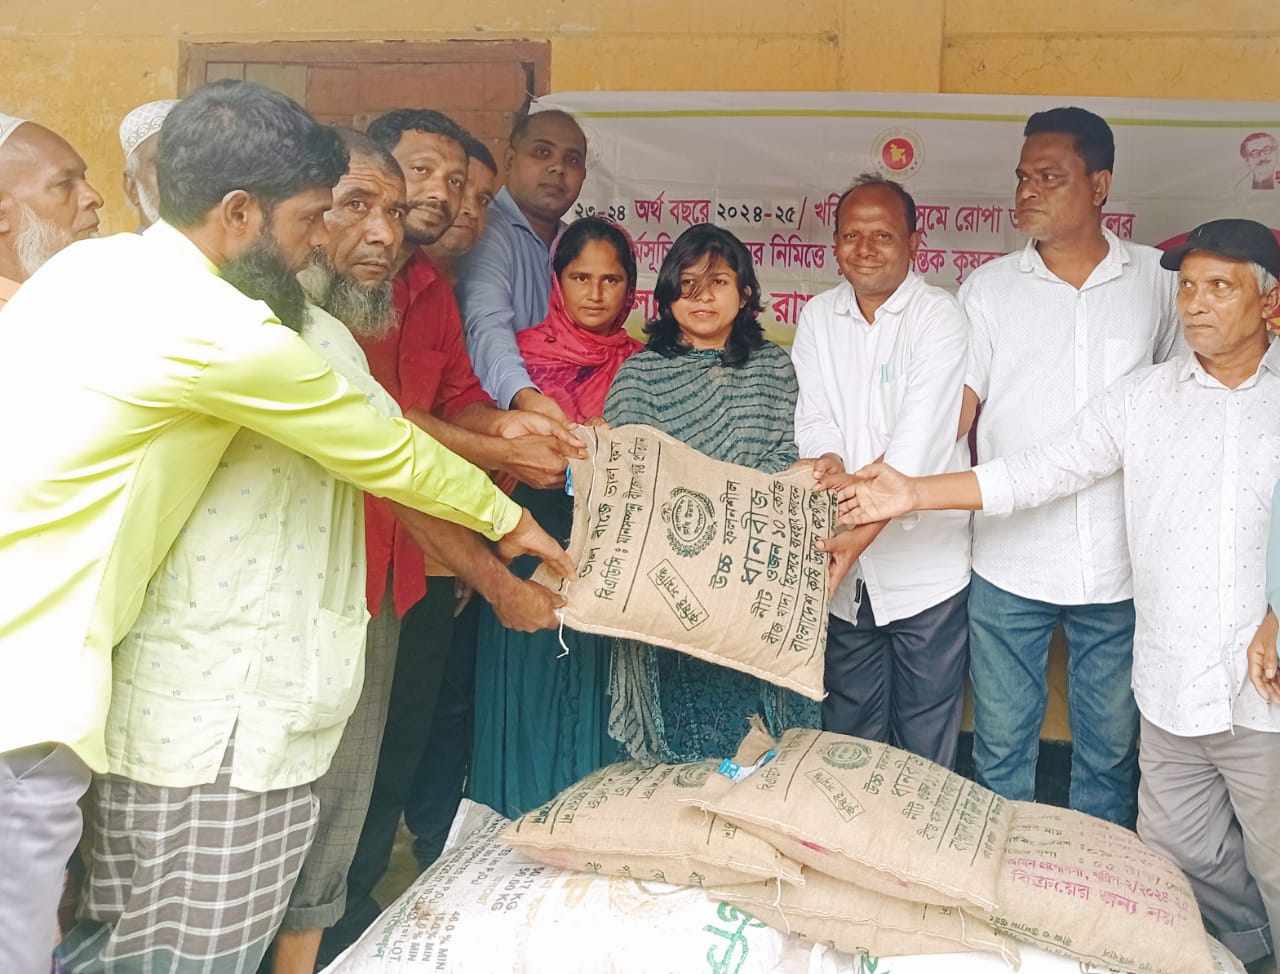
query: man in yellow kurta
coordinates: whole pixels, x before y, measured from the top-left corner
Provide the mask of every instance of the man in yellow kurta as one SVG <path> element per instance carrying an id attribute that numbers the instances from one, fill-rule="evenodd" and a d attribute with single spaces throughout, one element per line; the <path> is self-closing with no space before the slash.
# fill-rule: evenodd
<path id="1" fill-rule="evenodd" d="M 173 110 L 161 133 L 159 171 L 162 222 L 144 233 L 73 244 L 33 276 L 0 314 L 0 452 L 7 468 L 0 482 L 0 804 L 0 971 L 47 974 L 63 866 L 81 833 L 77 802 L 93 771 L 107 770 L 103 727 L 110 698 L 112 647 L 130 631 L 150 579 L 193 509 L 231 440 L 242 426 L 278 441 L 360 488 L 504 541 L 507 552 L 524 547 L 567 567 L 564 555 L 487 477 L 404 420 L 384 416 L 302 340 L 306 303 L 293 275 L 325 240 L 323 214 L 347 162 L 340 141 L 289 99 L 255 85 L 227 81 L 204 87 Z"/>

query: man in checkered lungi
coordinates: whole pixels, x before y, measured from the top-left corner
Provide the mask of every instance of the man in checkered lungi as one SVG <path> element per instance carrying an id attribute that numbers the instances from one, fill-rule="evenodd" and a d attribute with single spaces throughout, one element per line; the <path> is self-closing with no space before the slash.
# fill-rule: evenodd
<path id="1" fill-rule="evenodd" d="M 491 604 L 510 629 L 554 628 L 560 599 L 544 587 L 514 575 L 475 534 L 457 526 L 393 511 L 373 498 L 366 501 L 367 604 L 374 613 L 366 636 L 364 689 L 326 773 L 312 785 L 322 804 L 316 834 L 273 948 L 274 974 L 310 974 L 364 931 L 366 911 L 381 911 L 371 893 L 386 865 L 414 770 L 426 746 L 432 708 L 439 696 L 454 619 L 454 576 Z M 556 428 L 544 417 L 496 409 L 487 399 L 471 369 L 454 300 L 441 270 L 422 253 L 421 235 L 442 234 L 457 204 L 435 207 L 442 197 L 460 193 L 455 181 L 465 162 L 462 131 L 438 112 L 411 110 L 390 113 L 369 127 L 387 138 L 344 133 L 352 164 L 335 191 L 329 252 L 335 266 L 349 250 L 343 243 L 349 221 L 342 204 L 356 172 L 405 172 L 414 217 L 405 219 L 405 263 L 391 287 L 397 322 L 381 337 L 355 327 L 341 295 L 350 288 L 337 265 L 323 306 L 350 326 L 368 357 L 372 374 L 399 403 L 406 415 L 479 466 L 499 462 L 499 469 L 532 479 L 529 455 L 541 456 L 542 477 L 562 477 L 566 458 L 535 430 Z"/>
<path id="2" fill-rule="evenodd" d="M 148 586 L 138 619 L 115 651 L 106 740 L 111 773 L 95 777 L 89 800 L 91 852 L 77 923 L 57 950 L 57 959 L 69 974 L 106 971 L 176 974 L 249 974 L 257 969 L 280 923 L 317 828 L 320 806 L 311 784 L 326 771 L 363 686 L 366 623 L 363 494 L 306 457 L 255 432 L 237 433 L 186 525 Z M 353 334 L 387 326 L 391 307 L 388 282 L 401 241 L 405 184 L 394 159 L 351 150 L 351 137 L 342 135 L 351 157 L 329 213 L 329 262 L 349 286 L 342 321 L 298 295 L 301 338 L 378 411 L 398 417 L 395 401 L 375 382 Z M 531 548 L 567 567 L 567 558 L 545 534 L 518 531 L 502 553 Z"/>

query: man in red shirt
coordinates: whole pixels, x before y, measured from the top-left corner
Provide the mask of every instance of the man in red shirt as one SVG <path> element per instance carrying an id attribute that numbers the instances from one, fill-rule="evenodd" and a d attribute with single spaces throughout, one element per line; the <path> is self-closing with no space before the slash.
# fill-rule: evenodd
<path id="1" fill-rule="evenodd" d="M 420 872 L 429 867 L 440 854 L 463 795 L 470 765 L 475 699 L 475 666 L 482 599 L 470 598 L 465 586 L 459 588 L 457 617 L 434 704 L 428 701 L 422 705 L 431 718 L 425 747 L 404 803 L 404 822 L 414 838 L 413 850 Z M 467 183 L 460 208 L 449 230 L 424 251 L 457 289 L 456 265 L 472 248 L 485 229 L 487 213 L 500 181 L 497 163 L 485 144 L 472 136 L 464 145 L 468 158 Z"/>
<path id="2" fill-rule="evenodd" d="M 423 250 L 445 234 L 459 210 L 467 180 L 466 132 L 440 112 L 404 109 L 382 115 L 369 126 L 369 136 L 394 154 L 406 178 L 409 212 L 405 219 L 405 261 L 394 282 L 395 304 L 401 323 L 381 340 L 362 342 L 374 375 L 400 405 L 404 415 L 481 468 L 505 473 L 532 486 L 545 488 L 562 484 L 567 456 L 580 455 L 581 445 L 562 425 L 531 412 L 498 410 L 474 374 L 463 337 L 460 315 L 449 281 Z M 423 596 L 425 583 L 413 543 L 398 529 L 389 543 L 390 513 L 371 516 L 368 531 L 370 540 L 369 605 L 379 605 L 383 580 L 377 577 L 388 558 L 383 547 L 392 544 L 395 608 L 401 616 Z"/>
<path id="3" fill-rule="evenodd" d="M 434 243 L 423 248 L 432 261 L 457 286 L 457 262 L 470 251 L 484 230 L 488 210 L 496 195 L 501 180 L 496 161 L 487 146 L 480 140 L 470 137 L 464 147 L 468 157 L 467 182 L 461 205 L 450 228 Z"/>

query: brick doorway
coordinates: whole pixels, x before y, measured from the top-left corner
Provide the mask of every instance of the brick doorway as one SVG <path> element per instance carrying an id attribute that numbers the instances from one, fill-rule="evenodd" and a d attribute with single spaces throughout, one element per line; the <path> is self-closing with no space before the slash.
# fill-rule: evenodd
<path id="1" fill-rule="evenodd" d="M 363 129 L 372 118 L 390 109 L 404 107 L 431 108 L 443 111 L 487 145 L 500 160 L 514 116 L 524 109 L 528 99 L 548 92 L 551 46 L 545 42 L 513 41 L 446 41 L 440 42 L 318 41 L 246 43 L 182 43 L 180 58 L 180 95 L 184 95 L 205 82 L 229 77 L 259 82 L 293 97 L 322 122 Z"/>

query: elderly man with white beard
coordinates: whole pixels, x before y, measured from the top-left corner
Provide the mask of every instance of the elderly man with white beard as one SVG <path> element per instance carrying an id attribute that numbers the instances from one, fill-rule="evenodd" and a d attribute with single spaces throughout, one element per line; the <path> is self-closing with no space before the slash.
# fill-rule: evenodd
<path id="1" fill-rule="evenodd" d="M 384 584 L 380 609 L 376 598 L 369 602 L 373 616 L 368 625 L 363 667 L 363 688 L 325 773 L 312 783 L 312 792 L 321 802 L 316 831 L 275 943 L 275 972 L 314 971 L 324 930 L 343 914 L 347 895 L 347 880 L 368 815 L 385 732 L 396 725 L 387 716 L 394 694 L 414 697 L 413 710 L 430 712 L 434 699 L 417 679 L 402 684 L 404 670 L 397 663 L 401 627 L 392 602 L 392 586 Z M 349 154 L 348 169 L 333 190 L 333 205 L 325 217 L 329 240 L 314 264 L 299 275 L 312 300 L 333 318 L 340 320 L 367 351 L 401 325 L 392 280 L 406 232 L 406 179 L 394 154 L 365 134 L 338 128 L 338 134 Z M 438 599 L 451 609 L 455 576 L 490 601 L 509 626 L 524 630 L 554 627 L 560 599 L 542 587 L 513 574 L 479 535 L 443 521 L 402 509 L 391 509 L 409 540 L 445 577 L 431 579 Z M 360 562 L 373 574 L 376 556 L 371 545 L 369 559 L 360 551 Z M 371 534 L 374 502 L 367 498 L 365 530 Z M 444 648 L 417 644 L 412 651 L 424 654 Z M 408 373 L 396 373 L 405 387 L 412 383 Z M 388 578 L 386 562 L 382 563 L 380 583 Z M 436 625 L 448 627 L 448 616 Z"/>
<path id="2" fill-rule="evenodd" d="M 99 224 L 97 212 L 104 200 L 87 181 L 85 160 L 62 138 L 39 124 L 0 113 L 0 308 L 39 267 L 69 243 L 95 235 Z"/>
<path id="3" fill-rule="evenodd" d="M 123 187 L 126 197 L 139 216 L 139 232 L 154 224 L 159 217 L 159 198 L 157 182 L 156 163 L 160 130 L 165 118 L 178 102 L 172 98 L 145 103 L 135 108 L 124 117 L 118 130 L 118 134 L 125 160 Z"/>

